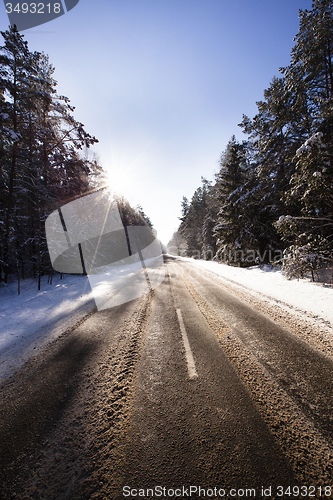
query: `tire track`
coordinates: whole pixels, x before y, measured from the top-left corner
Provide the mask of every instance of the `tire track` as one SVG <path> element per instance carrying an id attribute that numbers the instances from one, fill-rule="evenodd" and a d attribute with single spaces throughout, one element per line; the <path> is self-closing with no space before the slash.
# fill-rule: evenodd
<path id="1" fill-rule="evenodd" d="M 258 361 L 235 333 L 229 329 L 228 325 L 201 295 L 197 291 L 192 281 L 187 278 L 178 264 L 175 268 L 211 329 L 216 333 L 220 345 L 238 372 L 240 378 L 249 390 L 254 401 L 272 433 L 279 443 L 290 463 L 300 483 L 305 484 L 326 485 L 331 483 L 333 468 L 333 447 L 316 428 L 313 422 L 306 418 L 296 403 L 281 387 Z"/>
<path id="2" fill-rule="evenodd" d="M 78 371 L 61 383 L 69 389 L 71 395 L 65 407 L 45 433 L 36 435 L 37 444 L 31 443 L 19 456 L 13 457 L 12 464 L 7 466 L 0 498 L 67 499 L 74 500 L 112 498 L 112 492 L 122 472 L 116 469 L 121 466 L 123 458 L 119 446 L 127 427 L 131 405 L 133 379 L 151 309 L 152 292 L 134 302 L 95 314 L 80 324 L 77 329 L 69 331 L 50 346 L 50 356 L 42 359 L 39 363 L 45 367 L 45 373 L 52 366 L 55 350 L 61 360 L 69 341 L 74 345 L 81 342 L 93 343 L 94 348 Z M 41 374 L 38 362 L 36 366 L 28 365 L 32 378 Z M 16 381 L 7 389 L 14 401 L 17 393 Z M 57 409 L 59 402 L 57 398 L 52 402 L 52 394 L 48 395 L 47 400 Z M 35 402 L 32 406 L 32 410 L 38 413 L 40 405 Z M 53 378 L 48 383 L 52 392 Z M 40 394 L 36 388 L 36 398 Z M 22 422 L 23 415 L 17 420 Z M 32 413 L 31 422 L 35 418 Z"/>

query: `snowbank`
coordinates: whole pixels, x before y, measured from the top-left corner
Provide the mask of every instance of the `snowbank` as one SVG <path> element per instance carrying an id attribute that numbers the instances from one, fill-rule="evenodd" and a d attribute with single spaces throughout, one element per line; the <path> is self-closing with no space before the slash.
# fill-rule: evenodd
<path id="1" fill-rule="evenodd" d="M 243 268 L 229 266 L 226 264 L 209 261 L 197 260 L 189 258 L 177 257 L 227 280 L 231 281 L 240 285 L 293 308 L 310 314 L 311 316 L 321 318 L 329 322 L 333 325 L 333 288 L 324 287 L 321 283 L 315 283 L 305 280 L 287 280 L 281 271 L 270 266 Z"/>
<path id="2" fill-rule="evenodd" d="M 21 295 L 17 295 L 17 284 L 15 283 L 0 289 L 0 382 L 9 376 L 45 345 L 59 336 L 67 329 L 74 325 L 81 319 L 96 308 L 95 303 L 87 277 L 65 275 L 62 281 L 60 276 L 56 274 L 52 285 L 48 284 L 46 276 L 42 281 L 41 291 L 37 291 L 36 280 L 27 280 L 21 283 Z M 218 276 L 278 302 L 326 321 L 333 325 L 333 289 L 304 280 L 287 280 L 280 271 L 267 266 L 263 267 L 239 268 L 213 262 L 177 257 Z"/>
<path id="3" fill-rule="evenodd" d="M 17 295 L 17 283 L 11 284 L 0 289 L 0 381 L 6 378 L 21 366 L 31 355 L 36 353 L 49 342 L 59 336 L 68 328 L 72 326 L 94 309 L 95 306 L 87 276 L 76 276 L 64 275 L 63 280 L 60 280 L 60 275 L 56 275 L 53 279 L 53 285 L 47 284 L 47 277 L 42 278 L 41 290 L 37 292 L 37 285 L 35 280 L 26 280 L 21 282 L 21 294 Z"/>

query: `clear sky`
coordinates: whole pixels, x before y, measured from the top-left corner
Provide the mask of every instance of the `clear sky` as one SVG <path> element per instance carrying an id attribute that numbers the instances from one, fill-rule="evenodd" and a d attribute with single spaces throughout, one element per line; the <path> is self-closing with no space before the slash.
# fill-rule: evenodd
<path id="1" fill-rule="evenodd" d="M 293 40 L 298 30 L 298 9 L 311 9 L 312 0 L 80 0 L 79 4 L 68 13 L 48 23 L 23 32 L 31 50 L 43 51 L 50 55 L 50 62 L 56 67 L 55 76 L 59 93 L 68 96 L 75 108 L 75 118 L 85 124 L 85 129 L 101 141 L 92 150 L 97 154 L 104 169 L 109 172 L 111 182 L 116 189 L 122 190 L 133 205 L 140 204 L 152 221 L 161 241 L 166 244 L 179 225 L 180 205 L 183 196 L 190 198 L 201 182 L 201 175 L 212 181 L 218 169 L 218 160 L 232 134 L 240 141 L 246 138 L 237 124 L 241 122 L 243 113 L 253 117 L 256 112 L 256 101 L 261 100 L 274 75 L 278 76 L 278 68 L 289 63 Z M 9 26 L 4 6 L 0 4 L 0 29 L 5 30 Z"/>

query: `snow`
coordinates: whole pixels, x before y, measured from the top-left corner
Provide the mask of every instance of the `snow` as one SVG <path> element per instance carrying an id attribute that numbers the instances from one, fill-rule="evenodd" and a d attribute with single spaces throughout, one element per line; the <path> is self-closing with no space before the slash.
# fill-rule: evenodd
<path id="1" fill-rule="evenodd" d="M 17 283 L 13 283 L 0 289 L 0 382 L 10 376 L 32 356 L 39 353 L 43 347 L 62 334 L 86 315 L 96 309 L 95 301 L 89 284 L 88 277 L 65 275 L 61 281 L 58 274 L 53 279 L 53 285 L 48 284 L 46 276 L 42 280 L 41 290 L 37 291 L 37 284 L 35 280 L 21 281 L 21 294 L 17 295 Z M 177 257 L 222 278 L 221 279 L 233 282 L 263 297 L 288 306 L 313 317 L 328 322 L 333 326 L 333 288 L 303 280 L 287 280 L 280 271 L 269 266 L 256 266 L 249 268 L 238 268 L 210 261 L 196 260 L 189 258 Z"/>
<path id="2" fill-rule="evenodd" d="M 322 319 L 327 322 L 333 327 L 333 287 L 326 287 L 319 283 L 311 282 L 307 280 L 287 280 L 281 271 L 268 265 L 264 266 L 255 266 L 247 268 L 243 268 L 228 266 L 227 264 L 181 257 L 177 257 L 220 277 L 236 283 L 269 299 L 288 306 L 297 311 L 302 311 L 306 314 L 318 319 Z"/>
<path id="3" fill-rule="evenodd" d="M 3 129 L 2 130 L 8 133 L 8 134 L 11 138 L 12 140 L 16 140 L 20 138 L 20 134 L 15 133 L 14 131 L 7 128 L 8 127 L 3 127 Z"/>
<path id="4" fill-rule="evenodd" d="M 47 283 L 47 277 L 43 278 L 40 291 L 37 290 L 36 280 L 27 280 L 21 282 L 21 294 L 17 295 L 17 282 L 0 288 L 0 382 L 12 374 L 18 369 L 32 356 L 39 353 L 47 344 L 58 337 L 92 311 L 101 310 L 130 301 L 148 292 L 147 280 L 140 259 L 136 263 L 132 256 L 131 266 L 124 258 L 124 265 L 113 267 L 99 268 L 99 274 L 94 274 L 89 276 L 64 274 L 62 281 L 59 274 L 54 276 L 52 285 Z M 156 250 L 156 244 L 153 243 L 144 249 L 143 254 L 146 264 L 146 269 L 153 289 L 161 283 L 165 277 L 162 255 L 155 257 L 149 256 L 155 251 L 161 252 L 159 242 Z"/>
<path id="5" fill-rule="evenodd" d="M 20 136 L 13 131 L 11 130 L 10 129 L 9 133 L 11 137 L 13 140 L 17 140 L 19 137 Z"/>
<path id="6" fill-rule="evenodd" d="M 282 216 L 280 216 L 277 222 L 278 225 L 279 223 L 279 225 L 284 222 L 287 221 L 291 222 L 290 221 L 294 218 L 292 216 L 288 215 L 284 216 L 283 214 Z"/>
<path id="7" fill-rule="evenodd" d="M 95 308 L 95 304 L 87 277 L 83 276 L 63 275 L 63 280 L 60 280 L 60 275 L 55 275 L 53 279 L 53 285 L 47 284 L 47 277 L 42 277 L 41 290 L 37 290 L 36 280 L 26 280 L 21 282 L 21 294 L 17 295 L 17 283 L 12 283 L 7 286 L 0 288 L 0 382 L 19 368 L 33 355 L 38 353 L 46 344 L 60 336 L 68 328 L 72 326 Z"/>
<path id="8" fill-rule="evenodd" d="M 323 134 L 322 132 L 316 132 L 316 133 L 311 136 L 311 137 L 307 139 L 305 143 L 301 145 L 301 147 L 297 149 L 296 154 L 296 156 L 300 156 L 303 152 L 310 152 L 312 148 L 313 145 L 317 145 L 319 149 L 320 148 L 326 149 L 326 145 L 322 142 Z"/>

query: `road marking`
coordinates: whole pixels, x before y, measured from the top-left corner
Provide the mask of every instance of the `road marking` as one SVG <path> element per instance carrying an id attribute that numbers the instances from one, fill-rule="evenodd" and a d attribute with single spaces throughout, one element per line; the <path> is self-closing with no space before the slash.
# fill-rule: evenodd
<path id="1" fill-rule="evenodd" d="M 177 314 L 181 332 L 184 345 L 189 376 L 190 379 L 198 378 L 198 375 L 196 369 L 194 360 L 190 346 L 185 327 L 182 315 L 180 309 L 177 309 Z"/>

